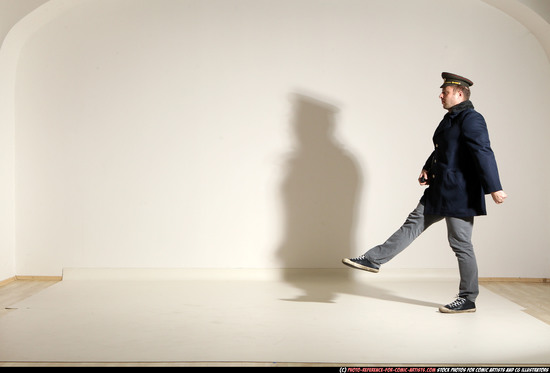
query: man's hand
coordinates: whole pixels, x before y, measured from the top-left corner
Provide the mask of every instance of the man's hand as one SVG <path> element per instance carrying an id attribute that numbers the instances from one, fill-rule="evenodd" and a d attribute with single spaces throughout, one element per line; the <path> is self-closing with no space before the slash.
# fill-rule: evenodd
<path id="1" fill-rule="evenodd" d="M 507 194 L 502 190 L 499 191 L 493 192 L 492 191 L 491 195 L 495 203 L 500 204 L 502 204 L 507 197 Z"/>
<path id="2" fill-rule="evenodd" d="M 421 172 L 421 173 L 418 178 L 418 180 L 419 184 L 423 186 L 428 185 L 429 185 L 428 176 L 428 171 L 427 171 L 423 169 Z"/>

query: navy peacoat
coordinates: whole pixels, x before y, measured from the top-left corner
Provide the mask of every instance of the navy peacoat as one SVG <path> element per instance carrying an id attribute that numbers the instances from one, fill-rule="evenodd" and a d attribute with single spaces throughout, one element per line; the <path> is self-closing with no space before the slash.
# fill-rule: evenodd
<path id="1" fill-rule="evenodd" d="M 502 190 L 496 160 L 491 147 L 486 123 L 482 115 L 475 110 L 471 101 L 467 100 L 453 107 L 444 117 L 437 128 L 433 136 L 434 150 L 427 160 L 423 168 L 428 171 L 429 179 L 429 185 L 421 199 L 421 203 L 425 206 L 425 213 L 434 215 L 458 217 L 468 217 L 486 214 L 485 194 Z"/>

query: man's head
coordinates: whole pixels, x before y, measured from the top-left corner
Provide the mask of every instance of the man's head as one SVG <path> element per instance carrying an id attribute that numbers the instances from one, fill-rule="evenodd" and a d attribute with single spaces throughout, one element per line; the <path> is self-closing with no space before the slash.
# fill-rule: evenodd
<path id="1" fill-rule="evenodd" d="M 464 77 L 454 74 L 446 72 L 443 72 L 442 75 L 444 82 L 441 87 L 442 88 L 442 92 L 439 97 L 441 99 L 443 107 L 448 110 L 449 110 L 454 106 L 464 101 L 469 100 L 470 96 L 470 88 L 473 84 L 472 81 Z"/>

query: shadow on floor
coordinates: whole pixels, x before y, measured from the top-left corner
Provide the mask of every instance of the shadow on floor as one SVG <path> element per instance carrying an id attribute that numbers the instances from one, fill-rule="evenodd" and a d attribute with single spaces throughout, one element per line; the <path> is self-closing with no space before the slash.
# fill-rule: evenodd
<path id="1" fill-rule="evenodd" d="M 441 304 L 418 299 L 408 298 L 392 294 L 391 291 L 373 284 L 366 284 L 362 282 L 355 281 L 349 272 L 354 270 L 327 270 L 319 271 L 311 270 L 285 269 L 284 276 L 286 281 L 302 291 L 304 294 L 292 299 L 281 299 L 286 301 L 307 302 L 334 303 L 339 294 L 346 294 L 383 300 L 385 301 L 398 302 L 434 308 L 438 308 Z M 372 274 L 365 272 L 364 276 L 377 276 L 377 274 Z"/>

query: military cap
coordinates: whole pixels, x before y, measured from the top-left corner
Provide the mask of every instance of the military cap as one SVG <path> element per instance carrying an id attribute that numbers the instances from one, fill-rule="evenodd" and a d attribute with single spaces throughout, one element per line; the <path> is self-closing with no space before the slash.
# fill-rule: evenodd
<path id="1" fill-rule="evenodd" d="M 472 81 L 464 77 L 451 73 L 447 72 L 443 72 L 441 77 L 445 80 L 444 81 L 443 85 L 439 88 L 442 88 L 446 86 L 458 85 L 462 86 L 469 87 L 473 85 Z"/>

